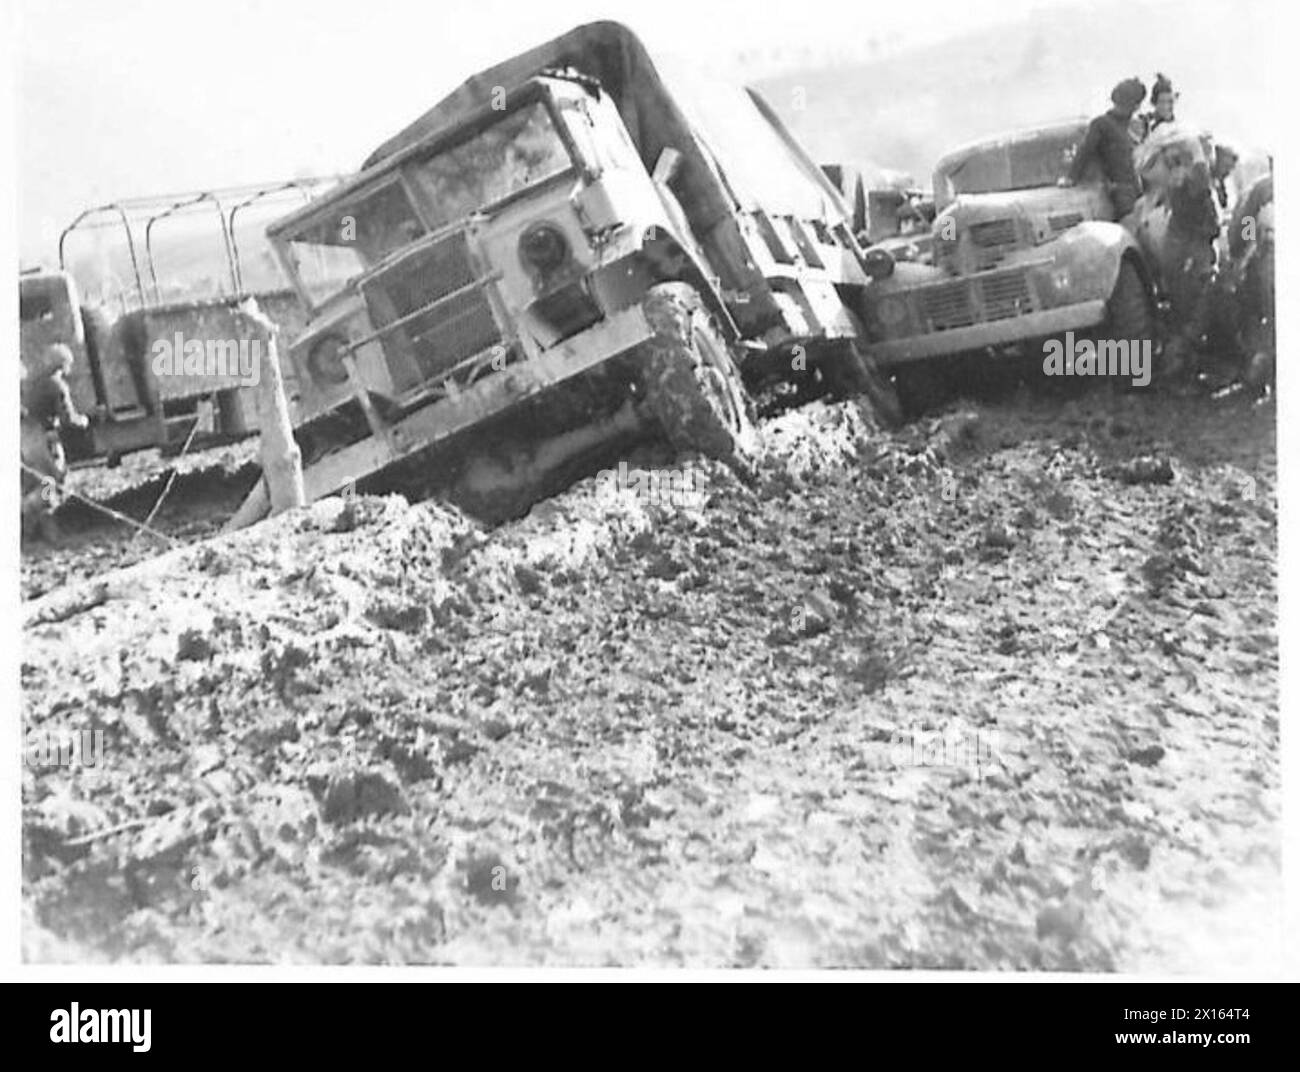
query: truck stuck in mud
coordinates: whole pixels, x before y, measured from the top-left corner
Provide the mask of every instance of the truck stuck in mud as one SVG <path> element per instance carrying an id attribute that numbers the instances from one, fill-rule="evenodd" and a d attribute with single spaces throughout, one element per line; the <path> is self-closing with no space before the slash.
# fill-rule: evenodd
<path id="1" fill-rule="evenodd" d="M 1157 353 L 1166 372 L 1180 365 L 1171 352 L 1198 346 L 1205 329 L 1194 310 L 1198 297 L 1189 291 L 1188 240 L 1170 230 L 1174 203 L 1212 202 L 1220 146 L 1207 131 L 1169 122 L 1133 149 L 1141 190 L 1132 211 L 1119 220 L 1102 174 L 1090 166 L 1076 186 L 1066 178 L 1088 128 L 1088 120 L 1077 119 L 981 140 L 943 156 L 936 165 L 933 182 L 935 215 L 921 256 L 916 242 L 888 236 L 867 248 L 866 261 L 874 282 L 866 298 L 872 354 L 891 376 L 904 410 L 916 414 L 959 387 L 974 389 L 1020 362 L 1026 376 L 1060 375 L 1053 357 L 1081 344 L 1106 360 L 1106 374 L 1130 376 L 1137 387 L 1150 382 Z M 1239 198 L 1248 178 L 1268 174 L 1267 156 L 1255 152 L 1238 170 Z"/>
<path id="2" fill-rule="evenodd" d="M 588 24 L 476 75 L 371 155 L 358 175 L 268 229 L 272 247 L 311 315 L 286 354 L 302 390 L 295 432 L 309 501 L 379 477 L 390 486 L 412 481 L 487 519 L 509 518 L 585 471 L 615 443 L 658 431 L 679 449 L 699 451 L 743 469 L 754 449 L 753 397 L 776 384 L 810 394 L 867 395 L 885 420 L 897 416 L 890 385 L 873 367 L 860 315 L 869 280 L 840 195 L 758 94 L 732 87 L 691 94 L 686 76 L 671 81 L 632 32 L 614 23 Z M 241 508 L 238 523 L 256 520 L 269 506 L 264 482 Z"/>
<path id="3" fill-rule="evenodd" d="M 58 242 L 58 267 L 25 269 L 19 276 L 21 436 L 20 477 L 23 529 L 56 539 L 51 514 L 62 498 L 70 463 L 117 465 L 124 456 L 151 449 L 177 454 L 237 441 L 258 432 L 260 421 L 255 390 L 277 331 L 296 331 L 303 322 L 301 303 L 275 267 L 263 233 L 266 222 L 335 180 L 303 178 L 183 194 L 131 198 L 83 210 L 63 231 Z M 250 298 L 269 319 L 251 320 L 239 307 Z M 296 383 L 287 382 L 289 395 L 296 398 Z"/>
<path id="4" fill-rule="evenodd" d="M 1284 931 L 1272 175 L 1191 191 L 1237 207 L 1215 267 L 1224 309 L 1172 375 L 1172 331 L 1192 333 L 1167 285 L 1183 266 L 1160 229 L 1186 219 L 1151 210 L 1130 225 L 1070 160 L 1082 122 L 999 139 L 934 160 L 991 124 L 1042 123 L 1126 58 L 1072 61 L 1114 27 L 992 21 L 981 37 L 962 25 L 841 63 L 845 22 L 800 11 L 797 25 L 756 13 L 655 12 L 656 34 L 702 66 L 747 71 L 798 131 L 796 143 L 761 96 L 700 85 L 606 22 L 506 59 L 502 11 L 365 11 L 361 19 L 255 17 L 153 27 L 126 9 L 56 43 L 77 72 L 64 82 L 49 40 L 33 38 L 25 168 L 30 261 L 56 267 L 21 276 L 24 420 L 21 462 L 52 444 L 79 459 L 20 551 L 19 645 L 21 958 L 30 965 L 235 964 L 1277 975 Z M 353 144 L 358 169 L 326 191 L 158 198 L 85 218 L 56 253 L 47 226 L 65 194 L 178 177 L 212 158 L 251 177 Z M 1154 330 L 1151 384 L 1051 379 L 1044 360 L 1059 339 Z M 1152 191 L 1210 161 L 1198 131 L 1165 122 L 1133 164 Z M 1165 13 L 1125 27 L 1138 52 L 1180 71 L 1196 67 L 1189 106 L 1203 107 L 1201 53 L 1177 41 Z M 87 111 L 87 94 L 104 91 L 101 59 L 115 43 L 122 63 L 162 76 L 165 44 L 192 80 L 149 79 Z M 1139 273 L 1142 320 L 1125 322 L 1115 297 L 1126 264 Z M 1268 97 L 1267 81 L 1224 68 L 1244 101 Z M 250 86 L 230 66 L 189 62 L 198 29 L 213 59 L 236 56 Z M 1249 366 L 1254 382 L 1220 380 L 1211 362 Z"/>
<path id="5" fill-rule="evenodd" d="M 943 379 L 946 369 L 934 359 L 1036 343 L 1063 332 L 1094 333 L 1122 340 L 1150 340 L 1155 336 L 1157 275 L 1143 237 L 1117 222 L 1105 185 L 1095 178 L 1070 188 L 1059 186 L 1087 130 L 1087 120 L 1080 119 L 981 141 L 948 154 L 936 164 L 933 184 L 936 214 L 931 229 L 931 254 L 924 260 L 897 260 L 886 247 L 872 247 L 867 254 L 875 284 L 868 295 L 868 324 L 874 333 L 873 354 L 893 375 L 906 406 L 923 409 L 934 381 Z"/>
<path id="6" fill-rule="evenodd" d="M 152 448 L 175 451 L 187 443 L 201 447 L 241 438 L 258 431 L 250 350 L 264 353 L 269 340 L 258 336 L 235 309 L 239 302 L 253 296 L 283 331 L 294 332 L 304 323 L 301 304 L 272 261 L 262 231 L 269 220 L 329 185 L 332 179 L 294 179 L 241 187 L 129 199 L 84 210 L 62 231 L 57 268 L 26 271 L 19 277 L 20 347 L 24 386 L 48 374 L 48 348 L 65 345 L 74 358 L 67 379 L 73 405 L 89 418 L 86 428 L 59 430 L 69 461 L 107 460 L 111 463 L 132 452 Z"/>

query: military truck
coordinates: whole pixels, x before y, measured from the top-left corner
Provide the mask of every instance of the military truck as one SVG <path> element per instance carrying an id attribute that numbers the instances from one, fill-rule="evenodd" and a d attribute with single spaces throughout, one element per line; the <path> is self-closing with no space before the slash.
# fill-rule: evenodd
<path id="1" fill-rule="evenodd" d="M 936 213 L 931 229 L 932 251 L 928 260 L 899 261 L 882 245 L 866 250 L 874 283 L 867 295 L 867 322 L 874 356 L 893 376 L 905 408 L 923 409 L 944 369 L 935 359 L 980 352 L 1012 352 L 1018 344 L 1029 352 L 1045 338 L 1068 331 L 1124 340 L 1152 340 L 1157 328 L 1156 273 L 1144 242 L 1159 243 L 1158 233 L 1134 233 L 1115 221 L 1113 205 L 1100 175 L 1088 176 L 1077 186 L 1060 187 L 1089 125 L 1083 118 L 975 143 L 944 156 L 935 167 L 933 185 Z M 1144 221 L 1148 204 L 1135 217 Z"/>
<path id="2" fill-rule="evenodd" d="M 60 432 L 70 461 L 109 460 L 146 448 L 177 449 L 237 439 L 257 431 L 251 354 L 265 355 L 269 341 L 258 333 L 251 339 L 248 322 L 235 311 L 238 302 L 253 295 L 284 332 L 295 333 L 306 322 L 296 293 L 284 280 L 264 241 L 265 224 L 335 179 L 299 179 L 219 190 L 123 200 L 83 211 L 64 229 L 58 245 L 59 267 L 22 272 L 19 278 L 20 348 L 24 385 L 48 375 L 49 347 L 66 345 L 74 355 L 69 385 L 75 407 L 91 419 L 85 431 L 65 428 Z"/>
<path id="3" fill-rule="evenodd" d="M 839 194 L 758 94 L 728 86 L 699 94 L 689 73 L 670 76 L 625 26 L 603 22 L 586 25 L 477 74 L 369 156 L 358 175 L 268 229 L 272 246 L 310 312 L 310 322 L 288 351 L 301 385 L 301 419 L 295 422 L 309 500 L 378 476 L 399 487 L 408 478 L 486 518 L 511 517 L 581 472 L 596 454 L 657 426 L 674 446 L 745 466 L 756 445 L 750 393 L 779 380 L 802 380 L 845 395 L 865 391 L 887 408 L 890 390 L 864 350 L 858 312 L 869 282 Z M 267 507 L 264 483 L 238 516 L 250 521 Z"/>

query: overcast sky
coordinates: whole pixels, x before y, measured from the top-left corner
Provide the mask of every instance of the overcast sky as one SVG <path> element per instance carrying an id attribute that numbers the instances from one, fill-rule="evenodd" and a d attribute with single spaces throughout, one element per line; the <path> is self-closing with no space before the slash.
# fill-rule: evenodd
<path id="1" fill-rule="evenodd" d="M 80 209 L 112 199 L 355 169 L 368 151 L 477 69 L 585 21 L 612 17 L 631 24 L 653 48 L 671 51 L 731 77 L 750 81 L 786 69 L 878 54 L 1026 15 L 1037 8 L 1071 6 L 1077 0 L 967 0 L 961 3 L 789 2 L 574 0 L 377 0 L 228 0 L 219 4 L 156 0 L 20 0 L 17 79 L 19 242 L 24 261 L 53 261 L 58 232 Z"/>

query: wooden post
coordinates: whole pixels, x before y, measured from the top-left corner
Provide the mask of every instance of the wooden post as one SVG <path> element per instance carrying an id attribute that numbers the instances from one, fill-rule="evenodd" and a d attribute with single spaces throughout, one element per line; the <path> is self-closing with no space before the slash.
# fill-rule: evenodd
<path id="1" fill-rule="evenodd" d="M 239 311 L 268 335 L 267 352 L 261 367 L 258 385 L 258 411 L 260 435 L 260 457 L 263 473 L 262 479 L 227 527 L 233 528 L 252 523 L 268 513 L 272 516 L 306 502 L 300 450 L 293 436 L 291 419 L 278 357 L 278 327 L 262 311 L 253 297 L 239 305 Z"/>
<path id="2" fill-rule="evenodd" d="M 235 513 L 224 526 L 224 531 L 231 532 L 247 527 L 266 517 L 270 510 L 269 492 L 265 478 L 261 477 Z"/>

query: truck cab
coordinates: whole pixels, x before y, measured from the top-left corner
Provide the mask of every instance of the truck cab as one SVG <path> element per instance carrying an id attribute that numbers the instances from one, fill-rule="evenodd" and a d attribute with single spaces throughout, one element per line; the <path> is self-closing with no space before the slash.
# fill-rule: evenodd
<path id="1" fill-rule="evenodd" d="M 528 485 L 527 470 L 547 440 L 586 449 L 609 433 L 655 423 L 673 444 L 735 461 L 751 449 L 755 437 L 745 385 L 798 358 L 834 373 L 863 358 L 842 344 L 857 341 L 861 327 L 840 289 L 869 283 L 837 193 L 758 96 L 733 87 L 723 133 L 669 85 L 638 39 L 617 23 L 586 25 L 479 74 L 374 152 L 354 178 L 267 229 L 272 247 L 307 308 L 310 320 L 289 351 L 300 385 L 299 441 L 309 499 L 391 468 L 430 470 L 420 459 L 439 453 L 438 470 L 454 483 L 489 454 L 513 454 L 496 483 Z M 468 491 L 486 515 L 500 512 Z"/>
<path id="2" fill-rule="evenodd" d="M 1125 338 L 1149 338 L 1154 330 L 1154 273 L 1138 236 L 1114 219 L 1114 208 L 1099 176 L 1087 176 L 1076 186 L 1057 185 L 1068 172 L 1088 125 L 1083 118 L 974 143 L 941 158 L 934 171 L 935 220 L 931 228 L 932 250 L 929 262 L 899 262 L 881 250 L 868 250 L 875 279 L 868 298 L 868 323 L 877 360 L 896 372 L 928 359 L 1031 342 L 1065 331 L 1111 331 Z"/>

